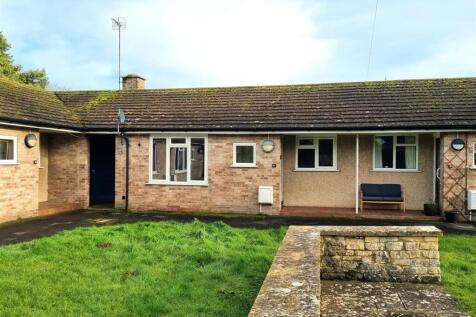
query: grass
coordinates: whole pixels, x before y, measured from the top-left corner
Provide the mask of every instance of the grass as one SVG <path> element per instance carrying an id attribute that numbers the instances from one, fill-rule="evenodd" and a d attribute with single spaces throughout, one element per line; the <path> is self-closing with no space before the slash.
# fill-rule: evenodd
<path id="1" fill-rule="evenodd" d="M 222 223 L 206 224 L 197 221 L 185 224 L 174 222 L 140 223 L 112 226 L 79 228 L 50 237 L 0 248 L 0 316 L 209 316 L 246 316 L 255 298 L 281 240 L 285 233 L 285 228 L 264 230 L 232 228 Z"/>
<path id="2" fill-rule="evenodd" d="M 443 284 L 457 300 L 464 309 L 472 316 L 476 316 L 476 236 L 458 235 L 448 235 L 443 236 L 440 242 L 440 254 Z"/>
<path id="3" fill-rule="evenodd" d="M 187 224 L 170 221 L 166 222 L 145 222 L 114 226 L 79 228 L 50 237 L 14 245 L 0 247 L 0 316 L 241 316 L 246 316 L 257 294 L 271 262 L 285 232 L 285 228 L 260 230 L 232 228 L 222 223 L 205 224 L 197 221 Z M 440 249 L 443 284 L 471 316 L 476 316 L 476 236 L 446 235 L 440 240 Z"/>

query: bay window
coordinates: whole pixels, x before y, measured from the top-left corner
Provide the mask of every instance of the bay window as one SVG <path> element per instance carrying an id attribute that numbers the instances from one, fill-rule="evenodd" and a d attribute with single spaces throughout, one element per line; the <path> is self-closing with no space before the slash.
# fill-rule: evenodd
<path id="1" fill-rule="evenodd" d="M 204 185 L 207 181 L 207 168 L 206 137 L 177 137 L 151 136 L 150 141 L 151 150 L 150 151 L 150 183 L 163 184 Z"/>
<path id="2" fill-rule="evenodd" d="M 418 147 L 417 136 L 415 135 L 378 135 L 374 137 L 374 170 L 417 170 Z"/>
<path id="3" fill-rule="evenodd" d="M 296 170 L 335 170 L 337 165 L 336 152 L 336 137 L 299 137 L 296 141 Z"/>

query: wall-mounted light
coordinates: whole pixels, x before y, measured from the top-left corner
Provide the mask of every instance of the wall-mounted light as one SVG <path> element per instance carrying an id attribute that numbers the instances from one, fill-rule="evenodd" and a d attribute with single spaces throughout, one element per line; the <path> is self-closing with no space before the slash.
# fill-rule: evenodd
<path id="1" fill-rule="evenodd" d="M 264 141 L 263 142 L 261 145 L 262 149 L 265 153 L 269 153 L 273 151 L 275 147 L 275 145 L 273 141 L 269 139 L 268 139 Z"/>
<path id="2" fill-rule="evenodd" d="M 459 138 L 455 138 L 457 139 L 452 140 L 451 145 L 452 149 L 456 151 L 460 151 L 464 149 L 465 145 L 465 142 L 461 139 Z"/>
<path id="3" fill-rule="evenodd" d="M 30 133 L 25 136 L 25 144 L 28 148 L 32 148 L 37 145 L 37 138 L 35 134 L 31 133 Z"/>

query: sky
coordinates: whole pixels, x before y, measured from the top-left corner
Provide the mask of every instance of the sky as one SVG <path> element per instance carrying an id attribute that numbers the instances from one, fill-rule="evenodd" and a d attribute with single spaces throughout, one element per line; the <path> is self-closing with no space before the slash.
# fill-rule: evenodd
<path id="1" fill-rule="evenodd" d="M 14 59 L 26 69 L 45 68 L 50 78 L 50 89 L 116 89 L 118 85 L 117 31 L 112 29 L 111 17 L 126 17 L 127 27 L 122 33 L 122 75 L 133 73 L 146 77 L 146 88 L 194 87 L 289 84 L 397 79 L 476 76 L 476 0 L 379 0 L 376 18 L 370 67 L 368 68 L 369 53 L 376 0 L 194 0 L 138 0 L 134 1 L 40 0 L 0 0 L 0 29 L 10 42 Z"/>

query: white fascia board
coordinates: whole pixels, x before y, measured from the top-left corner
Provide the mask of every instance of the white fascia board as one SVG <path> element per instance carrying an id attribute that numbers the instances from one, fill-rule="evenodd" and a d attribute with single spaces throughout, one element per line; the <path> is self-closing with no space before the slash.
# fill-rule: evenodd
<path id="1" fill-rule="evenodd" d="M 83 133 L 83 132 L 75 130 L 67 129 L 56 128 L 46 127 L 34 125 L 21 124 L 17 123 L 12 123 L 0 121 L 0 125 L 11 126 L 15 127 L 28 128 L 37 129 L 41 131 L 54 132 L 73 133 Z"/>
<path id="2" fill-rule="evenodd" d="M 163 133 L 168 134 L 204 134 L 237 135 L 249 134 L 256 135 L 262 135 L 266 134 L 273 135 L 308 135 L 312 134 L 321 135 L 329 134 L 333 135 L 340 134 L 366 134 L 389 133 L 430 133 L 453 132 L 475 132 L 476 129 L 430 129 L 426 130 L 418 129 L 387 129 L 383 130 L 303 130 L 298 130 L 294 131 L 292 130 L 270 131 L 234 131 L 226 130 L 222 131 L 216 130 L 192 130 L 188 131 L 158 130 L 130 131 L 125 131 L 125 134 L 159 134 Z M 117 132 L 105 131 L 104 132 L 98 131 L 91 131 L 85 133 L 96 134 L 117 134 Z"/>

